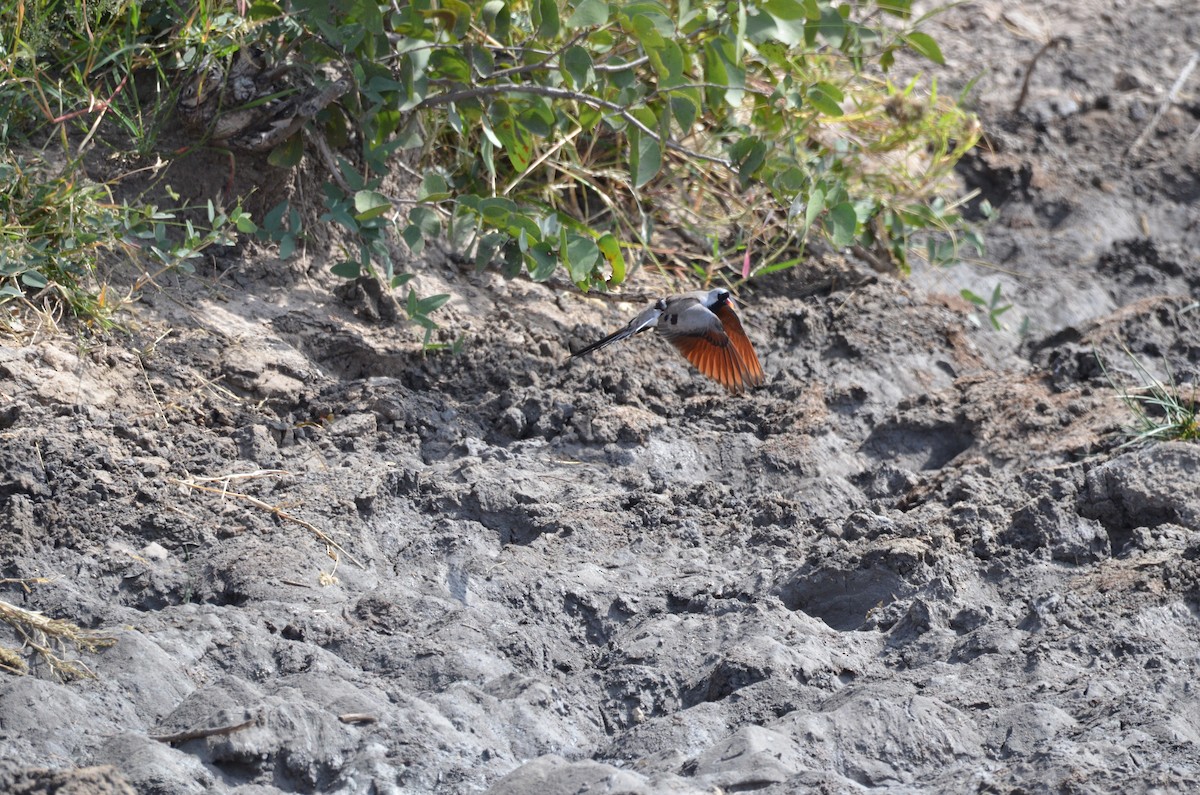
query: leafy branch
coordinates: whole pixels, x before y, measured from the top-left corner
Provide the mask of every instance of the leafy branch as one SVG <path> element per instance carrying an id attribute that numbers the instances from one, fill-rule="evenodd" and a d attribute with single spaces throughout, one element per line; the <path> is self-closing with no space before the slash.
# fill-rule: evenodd
<path id="1" fill-rule="evenodd" d="M 861 254 L 879 267 L 905 271 L 919 243 L 932 263 L 954 262 L 962 246 L 982 246 L 947 195 L 951 168 L 979 137 L 977 122 L 920 77 L 898 86 L 883 78 L 902 49 L 941 63 L 942 51 L 912 12 L 912 0 L 874 0 L 851 5 L 831 0 L 749 0 L 736 4 L 638 0 L 620 4 L 599 0 L 422 0 L 333 4 L 320 0 L 201 0 L 193 10 L 136 4 L 96 12 L 88 25 L 55 25 L 53 12 L 64 0 L 49 0 L 40 18 L 4 41 L 3 68 L 18 79 L 0 87 L 0 104 L 22 120 L 41 114 L 65 139 L 67 127 L 104 141 L 104 125 L 116 119 L 146 154 L 187 76 L 245 53 L 262 53 L 277 71 L 354 88 L 286 128 L 290 136 L 269 154 L 270 164 L 289 169 L 313 148 L 327 172 L 322 220 L 346 230 L 332 271 L 349 279 L 370 273 L 395 290 L 414 278 L 407 263 L 441 235 L 478 265 L 543 281 L 562 273 L 580 289 L 615 289 L 641 264 L 673 265 L 701 281 L 759 275 L 800 263 L 813 238 Z M 281 204 L 257 222 L 240 210 L 209 215 L 231 229 L 280 245 L 281 257 L 298 250 L 303 214 Z M 429 331 L 442 297 L 418 298 L 410 289 L 404 306 L 413 322 Z M 150 107 L 125 82 L 148 69 L 164 101 Z M 43 265 L 6 269 L 9 294 L 36 284 Z M 394 196 L 393 172 L 410 168 L 420 177 L 413 196 Z M 772 256 L 757 263 L 747 257 L 721 275 L 722 251 L 752 249 Z M 51 70 L 33 72 L 17 53 L 51 51 Z M 208 238 L 189 227 L 182 263 Z M 261 108 L 280 96 L 277 89 L 231 111 Z"/>

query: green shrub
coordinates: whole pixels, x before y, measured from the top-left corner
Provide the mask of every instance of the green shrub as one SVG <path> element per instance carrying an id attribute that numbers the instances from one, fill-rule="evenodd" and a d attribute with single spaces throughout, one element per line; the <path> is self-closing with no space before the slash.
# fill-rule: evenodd
<path id="1" fill-rule="evenodd" d="M 372 273 L 395 289 L 411 278 L 392 257 L 396 239 L 416 254 L 442 234 L 481 267 L 499 262 L 505 272 L 545 280 L 562 271 L 580 289 L 617 287 L 642 261 L 681 266 L 711 280 L 725 249 L 743 253 L 731 275 L 744 278 L 797 264 L 813 235 L 903 273 L 919 243 L 937 265 L 956 260 L 960 244 L 981 245 L 945 195 L 948 173 L 979 136 L 976 120 L 917 77 L 899 86 L 884 77 L 903 48 L 940 63 L 942 52 L 911 15 L 911 0 L 843 4 L 824 0 L 758 0 L 735 3 L 607 2 L 600 0 L 424 0 L 417 2 L 202 2 L 193 9 L 165 2 L 86 5 L 47 0 L 36 7 L 17 0 L 0 0 L 25 20 L 4 40 L 4 69 L 11 79 L 0 98 L 22 125 L 33 121 L 56 128 L 66 151 L 82 136 L 106 135 L 95 115 L 72 113 L 106 96 L 104 113 L 148 152 L 183 81 L 171 75 L 227 62 L 252 42 L 277 63 L 290 62 L 300 84 L 321 85 L 349 77 L 355 87 L 270 153 L 271 163 L 290 167 L 315 146 L 329 171 L 323 220 L 343 226 L 347 245 L 332 270 L 345 278 Z M 241 211 L 213 217 L 293 251 L 301 231 L 299 214 L 281 205 L 256 225 Z M 121 87 L 138 72 L 150 75 L 164 99 L 148 109 Z M 389 195 L 392 172 L 403 167 L 421 178 L 413 196 Z M 445 298 L 409 295 L 405 305 L 421 326 Z M 666 228 L 690 240 L 686 247 L 660 245 Z M 45 32 L 53 15 L 90 20 Z M 34 262 L 19 277 L 35 272 L 52 279 Z"/>

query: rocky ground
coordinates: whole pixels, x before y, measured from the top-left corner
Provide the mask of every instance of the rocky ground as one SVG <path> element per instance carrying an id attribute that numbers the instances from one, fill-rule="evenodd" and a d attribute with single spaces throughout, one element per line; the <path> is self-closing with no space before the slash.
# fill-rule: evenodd
<path id="1" fill-rule="evenodd" d="M 836 259 L 762 280 L 745 293 L 743 314 L 769 377 L 765 387 L 738 398 L 701 379 L 662 341 L 644 337 L 564 368 L 566 351 L 621 325 L 636 308 L 462 270 L 436 253 L 420 270 L 419 291 L 455 295 L 438 320 L 468 336 L 461 354 L 424 354 L 407 327 L 372 321 L 361 297 L 333 291 L 317 261 L 308 275 L 269 259 L 246 259 L 217 274 L 145 291 L 129 317 L 131 337 L 38 333 L 0 346 L 0 600 L 98 631 L 116 642 L 98 651 L 66 650 L 96 678 L 60 678 L 35 654 L 30 676 L 0 675 L 0 788 L 10 792 L 663 793 L 761 792 L 1185 792 L 1200 785 L 1200 446 L 1182 442 L 1115 450 L 1129 412 L 1108 379 L 1135 385 L 1137 365 L 1187 384 L 1200 378 L 1200 105 L 1197 73 L 1131 154 L 1200 40 L 1200 5 L 1178 2 L 1020 4 L 983 0 L 958 6 L 932 28 L 948 57 L 947 90 L 986 69 L 976 92 L 989 143 L 963 166 L 964 179 L 999 208 L 986 265 L 866 280 Z M 996 333 L 957 294 L 962 285 L 986 293 L 998 281 L 1016 306 Z M 1039 59 L 1024 102 L 1014 109 L 1029 59 L 1054 36 L 1065 37 Z M 806 290 L 834 273 L 833 290 Z M 634 288 L 660 289 L 647 275 Z"/>

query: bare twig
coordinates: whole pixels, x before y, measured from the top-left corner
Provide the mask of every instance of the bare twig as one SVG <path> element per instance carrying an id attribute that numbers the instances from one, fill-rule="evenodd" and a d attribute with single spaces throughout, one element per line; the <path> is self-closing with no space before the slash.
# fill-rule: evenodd
<path id="1" fill-rule="evenodd" d="M 137 362 L 147 389 L 153 400 L 156 408 L 156 413 L 161 423 L 161 428 L 165 429 L 170 426 L 166 418 L 162 403 L 159 399 L 149 379 L 142 357 L 138 355 Z"/>
<path id="2" fill-rule="evenodd" d="M 347 713 L 338 716 L 338 720 L 343 723 L 350 724 L 373 724 L 378 722 L 378 718 L 374 715 L 363 713 Z"/>
<path id="3" fill-rule="evenodd" d="M 1200 140 L 1200 125 L 1198 125 L 1189 136 L 1188 139 L 1188 151 L 1190 151 L 1192 147 L 1194 147 L 1197 141 Z"/>
<path id="4" fill-rule="evenodd" d="M 150 735 L 151 739 L 164 743 L 173 744 L 214 736 L 225 736 L 258 725 L 259 721 L 258 717 L 254 717 L 241 723 L 223 726 L 188 730 L 166 735 Z"/>
<path id="5" fill-rule="evenodd" d="M 1146 127 L 1130 146 L 1126 153 L 1127 156 L 1132 156 L 1137 152 L 1153 132 L 1161 120 L 1167 109 L 1173 104 L 1178 93 L 1200 62 L 1200 49 L 1189 60 L 1166 95 L 1161 102 Z"/>
<path id="6" fill-rule="evenodd" d="M 486 77 L 490 79 L 496 79 L 507 78 L 514 75 L 550 68 L 551 62 L 562 55 L 567 49 L 574 45 L 581 39 L 588 35 L 591 31 L 583 29 L 556 50 L 545 55 L 543 59 L 537 63 L 513 67 L 496 71 Z"/>
<path id="7" fill-rule="evenodd" d="M 1036 66 L 1040 58 L 1051 49 L 1067 41 L 1067 36 L 1056 36 L 1047 41 L 1034 55 L 1030 60 L 1025 72 L 1020 91 L 1012 110 L 1014 114 L 1020 111 L 1026 101 L 1032 77 Z"/>
<path id="8" fill-rule="evenodd" d="M 318 133 L 312 132 L 307 126 L 303 128 L 305 139 L 313 145 L 330 175 L 339 187 L 348 194 L 354 193 L 347 182 L 338 165 L 336 158 L 324 136 Z"/>

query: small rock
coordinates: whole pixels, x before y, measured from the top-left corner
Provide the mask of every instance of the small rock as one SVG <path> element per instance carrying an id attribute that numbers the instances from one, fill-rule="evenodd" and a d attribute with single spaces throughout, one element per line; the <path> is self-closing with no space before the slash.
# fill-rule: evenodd
<path id="1" fill-rule="evenodd" d="M 140 550 L 140 554 L 147 559 L 155 561 L 160 561 L 164 560 L 169 556 L 169 552 L 157 542 L 151 542 Z"/>

